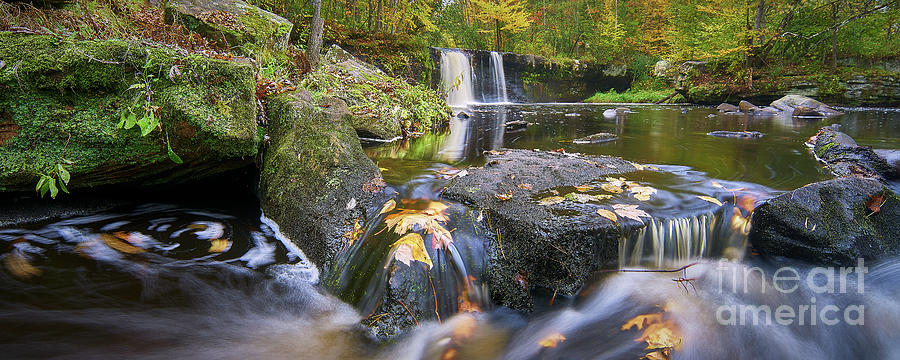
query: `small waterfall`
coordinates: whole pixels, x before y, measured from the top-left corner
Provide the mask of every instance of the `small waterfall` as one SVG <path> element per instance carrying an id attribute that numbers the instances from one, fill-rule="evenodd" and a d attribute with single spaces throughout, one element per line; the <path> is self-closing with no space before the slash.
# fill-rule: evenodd
<path id="1" fill-rule="evenodd" d="M 443 89 L 447 94 L 447 102 L 452 107 L 463 107 L 475 102 L 473 81 L 473 73 L 469 57 L 466 53 L 456 50 L 446 50 L 441 50 L 440 68 L 441 72 L 441 81 L 443 85 Z"/>
<path id="2" fill-rule="evenodd" d="M 697 258 L 740 258 L 746 245 L 749 222 L 748 218 L 744 217 L 738 208 L 726 206 L 713 213 L 707 213 L 681 218 L 673 218 L 651 219 L 646 226 L 620 239 L 619 246 L 619 257 L 620 267 L 642 267 L 659 268 L 683 265 Z"/>
<path id="3" fill-rule="evenodd" d="M 491 55 L 491 59 L 494 87 L 497 93 L 496 101 L 504 103 L 508 102 L 508 100 L 505 75 L 503 67 L 503 58 L 501 53 L 492 50 Z"/>

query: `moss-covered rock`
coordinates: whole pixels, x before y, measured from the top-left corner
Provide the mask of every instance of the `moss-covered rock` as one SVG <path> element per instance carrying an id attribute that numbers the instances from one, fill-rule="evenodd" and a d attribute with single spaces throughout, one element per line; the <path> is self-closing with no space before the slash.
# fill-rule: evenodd
<path id="1" fill-rule="evenodd" d="M 817 134 L 810 138 L 809 142 L 813 147 L 813 153 L 818 160 L 826 165 L 827 170 L 835 177 L 861 176 L 883 180 L 896 178 L 898 174 L 895 169 L 869 147 L 858 146 L 852 138 L 845 134 L 830 127 L 823 127 Z"/>
<path id="2" fill-rule="evenodd" d="M 327 98 L 338 98 L 345 103 L 349 112 L 345 117 L 361 137 L 391 139 L 401 136 L 404 130 L 415 131 L 423 131 L 444 125 L 449 121 L 450 110 L 442 96 L 437 92 L 424 85 L 413 86 L 402 80 L 391 77 L 372 65 L 362 62 L 334 44 L 328 51 L 323 59 L 323 64 L 303 81 L 303 86 L 309 88 L 316 102 L 325 107 L 333 105 Z"/>
<path id="3" fill-rule="evenodd" d="M 260 189 L 263 212 L 280 225 L 282 231 L 298 244 L 310 259 L 325 269 L 342 245 L 342 235 L 352 228 L 353 220 L 361 216 L 365 208 L 371 204 L 375 196 L 371 188 L 363 185 L 381 177 L 378 167 L 365 155 L 355 132 L 345 119 L 329 117 L 321 108 L 304 100 L 296 93 L 287 93 L 268 97 L 269 134 L 271 142 L 264 154 Z"/>
<path id="4" fill-rule="evenodd" d="M 74 162 L 67 167 L 72 176 L 69 188 L 119 183 L 164 183 L 214 175 L 252 162 L 257 152 L 259 140 L 257 135 L 254 68 L 248 64 L 210 59 L 198 56 L 183 56 L 172 50 L 147 47 L 122 41 L 77 41 L 49 36 L 0 33 L 0 59 L 4 64 L 0 72 L 0 187 L 10 190 L 32 189 L 40 173 L 47 173 L 65 158 Z M 155 111 L 161 124 L 143 138 L 137 128 L 117 129 L 121 114 L 137 113 L 139 118 L 146 111 Z M 180 166 L 169 159 L 167 143 L 186 162 Z M 135 83 L 141 87 L 129 89 Z"/>
<path id="5" fill-rule="evenodd" d="M 854 177 L 848 177 L 808 185 L 770 200 L 756 208 L 753 214 L 752 227 L 749 235 L 752 245 L 760 254 L 789 257 L 824 265 L 853 266 L 859 258 L 875 260 L 900 252 L 900 229 L 897 225 L 900 220 L 900 198 L 886 186 L 877 180 Z M 874 212 L 866 203 L 882 195 L 883 201 L 878 212 Z"/>
<path id="6" fill-rule="evenodd" d="M 263 49 L 272 50 L 286 50 L 294 24 L 277 15 L 254 6 L 242 0 L 170 0 L 166 2 L 165 15 L 166 21 L 180 23 L 190 30 L 197 33 L 211 41 L 237 49 L 240 53 L 249 54 Z"/>

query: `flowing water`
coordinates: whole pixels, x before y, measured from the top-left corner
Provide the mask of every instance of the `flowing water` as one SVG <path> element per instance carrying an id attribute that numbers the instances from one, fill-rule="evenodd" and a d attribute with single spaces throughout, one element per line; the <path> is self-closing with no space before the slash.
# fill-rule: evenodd
<path id="1" fill-rule="evenodd" d="M 800 282 L 793 292 L 776 289 L 773 277 L 780 268 L 791 267 L 805 280 L 824 270 L 799 262 L 768 262 L 745 255 L 747 222 L 753 207 L 765 199 L 826 177 L 802 142 L 823 125 L 838 124 L 861 145 L 900 150 L 900 111 L 879 109 L 848 109 L 845 115 L 826 120 L 725 116 L 708 107 L 633 105 L 630 112 L 607 117 L 602 114 L 615 105 L 508 104 L 501 54 L 492 52 L 490 65 L 474 72 L 470 55 L 458 50 L 444 50 L 439 60 L 448 102 L 469 117 L 453 119 L 448 130 L 405 141 L 368 146 L 365 151 L 382 169 L 394 207 L 376 205 L 329 269 L 318 268 L 259 211 L 251 189 L 229 190 L 233 200 L 189 191 L 184 198 L 136 198 L 135 203 L 33 223 L 0 228 L 0 285 L 0 349 L 6 358 L 39 358 L 406 359 L 636 359 L 645 355 L 689 359 L 758 358 L 873 359 L 900 358 L 900 257 L 859 268 L 830 291 L 822 291 L 822 279 Z M 490 228 L 481 212 L 441 198 L 442 188 L 466 166 L 483 164 L 485 151 L 505 148 L 535 149 L 623 157 L 647 169 L 621 175 L 633 184 L 656 189 L 651 199 L 642 201 L 621 193 L 607 201 L 638 205 L 654 217 L 645 226 L 619 239 L 619 264 L 630 272 L 600 273 L 594 283 L 573 297 L 536 298 L 538 311 L 530 315 L 492 306 L 485 279 Z M 423 239 L 432 267 L 412 261 L 430 287 L 423 305 L 435 315 L 418 319 L 420 325 L 390 345 L 376 344 L 358 323 L 377 312 L 396 272 L 409 267 L 392 259 L 402 234 L 386 224 L 406 214 L 422 215 L 427 228 L 413 228 Z M 759 139 L 727 139 L 705 135 L 716 130 L 764 132 Z M 772 313 L 784 305 L 799 313 L 793 323 L 767 319 L 763 306 Z M 573 140 L 600 132 L 617 135 L 617 140 L 598 144 L 575 144 Z M 668 273 L 639 272 L 645 268 L 669 269 L 691 263 L 685 270 Z M 473 81 L 488 81 L 481 94 L 475 94 Z M 452 233 L 452 244 L 439 243 L 442 232 Z"/>

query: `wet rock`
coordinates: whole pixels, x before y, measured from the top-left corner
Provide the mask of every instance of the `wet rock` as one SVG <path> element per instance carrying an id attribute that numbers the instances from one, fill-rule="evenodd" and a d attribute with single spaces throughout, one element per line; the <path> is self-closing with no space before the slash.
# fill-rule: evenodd
<path id="1" fill-rule="evenodd" d="M 329 117 L 321 107 L 311 105 L 292 92 L 268 97 L 271 144 L 266 148 L 261 169 L 260 190 L 263 213 L 280 225 L 282 231 L 296 243 L 310 259 L 321 267 L 326 267 L 342 244 L 342 235 L 352 227 L 353 220 L 362 215 L 363 209 L 372 204 L 376 194 L 367 190 L 364 185 L 381 177 L 379 169 L 363 152 L 355 131 L 343 117 Z"/>
<path id="2" fill-rule="evenodd" d="M 0 191 L 33 191 L 39 175 L 51 171 L 64 157 L 73 162 L 67 169 L 71 176 L 69 190 L 111 184 L 147 185 L 182 182 L 214 176 L 253 163 L 259 147 L 255 90 L 255 70 L 251 64 L 180 55 L 175 51 L 114 40 L 100 41 L 78 41 L 50 36 L 2 33 L 0 37 L 0 59 L 17 66 L 17 71 L 6 71 L 0 75 L 0 85 L 7 90 L 0 93 L 0 178 Z M 145 116 L 142 104 L 129 109 L 142 94 L 138 90 L 126 91 L 131 85 L 142 83 L 143 75 L 138 72 L 149 61 L 153 69 L 163 69 L 163 74 L 177 64 L 184 73 L 193 72 L 197 77 L 181 76 L 152 83 L 151 106 L 158 107 L 159 127 L 142 136 L 138 126 L 128 129 L 116 128 L 122 114 L 134 114 L 137 119 Z M 178 165 L 168 157 L 168 144 L 184 163 Z"/>
<path id="3" fill-rule="evenodd" d="M 613 118 L 619 115 L 627 114 L 630 113 L 634 113 L 629 108 L 625 107 L 620 107 L 612 109 L 608 109 L 603 112 L 603 116 L 607 118 Z"/>
<path id="4" fill-rule="evenodd" d="M 880 157 L 886 161 L 893 168 L 895 173 L 900 174 L 900 150 L 892 149 L 874 149 L 873 151 Z"/>
<path id="5" fill-rule="evenodd" d="M 874 152 L 871 148 L 859 146 L 851 137 L 830 127 L 824 127 L 815 135 L 808 140 L 807 144 L 813 148 L 813 153 L 820 162 L 824 163 L 831 174 L 836 177 L 859 176 L 875 178 L 881 180 L 897 178 L 896 170 Z"/>
<path id="6" fill-rule="evenodd" d="M 717 111 L 723 113 L 728 113 L 739 112 L 740 108 L 737 106 L 726 103 L 722 103 L 716 107 Z"/>
<path id="7" fill-rule="evenodd" d="M 534 287 L 556 290 L 561 294 L 574 294 L 596 269 L 617 267 L 618 255 L 618 237 L 623 229 L 597 214 L 595 208 L 578 206 L 564 210 L 538 204 L 539 198 L 550 195 L 550 190 L 557 187 L 582 185 L 594 179 L 637 170 L 630 162 L 617 158 L 597 156 L 573 156 L 569 154 L 523 150 L 505 150 L 491 153 L 486 158 L 487 164 L 481 168 L 469 168 L 467 176 L 453 179 L 444 191 L 443 197 L 460 201 L 478 211 L 483 209 L 485 218 L 490 220 L 494 233 L 498 234 L 489 247 L 490 269 L 487 273 L 492 299 L 497 303 L 516 309 L 529 310 L 534 306 L 528 290 Z M 508 200 L 499 199 L 497 194 L 509 194 Z"/>
<path id="8" fill-rule="evenodd" d="M 523 131 L 528 128 L 526 127 L 530 124 L 528 122 L 521 120 L 516 120 L 512 121 L 509 121 L 505 123 L 505 127 L 507 132 L 514 132 Z"/>
<path id="9" fill-rule="evenodd" d="M 808 185 L 794 191 L 769 200 L 754 210 L 749 237 L 753 247 L 763 256 L 781 256 L 799 259 L 826 266 L 854 266 L 859 258 L 875 260 L 900 252 L 900 197 L 878 180 L 853 177 L 847 177 Z M 869 205 L 878 196 L 884 196 L 879 212 L 874 212 Z"/>
<path id="10" fill-rule="evenodd" d="M 164 17 L 167 22 L 181 23 L 189 30 L 197 33 L 209 40 L 245 53 L 247 48 L 256 49 L 286 50 L 294 24 L 275 14 L 261 9 L 242 0 L 166 0 Z"/>
<path id="11" fill-rule="evenodd" d="M 745 100 L 741 100 L 739 103 L 738 107 L 740 111 L 747 113 L 757 111 L 760 109 L 755 105 Z"/>
<path id="12" fill-rule="evenodd" d="M 806 116 L 829 117 L 843 114 L 838 111 L 819 101 L 802 95 L 787 95 L 772 102 L 771 106 L 785 112 L 791 113 L 794 116 Z"/>
<path id="13" fill-rule="evenodd" d="M 617 136 L 613 134 L 607 133 L 596 133 L 598 134 L 593 134 L 586 137 L 581 138 L 573 140 L 573 144 L 593 144 L 607 142 L 616 140 Z"/>
<path id="14" fill-rule="evenodd" d="M 763 133 L 756 131 L 713 131 L 706 134 L 712 136 L 726 138 L 739 138 L 743 139 L 758 138 L 765 136 Z"/>

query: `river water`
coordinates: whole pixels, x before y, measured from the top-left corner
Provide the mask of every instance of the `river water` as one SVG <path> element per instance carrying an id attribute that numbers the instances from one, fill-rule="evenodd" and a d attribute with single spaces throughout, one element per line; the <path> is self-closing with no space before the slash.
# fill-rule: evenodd
<path id="1" fill-rule="evenodd" d="M 484 238 L 477 224 L 455 234 L 454 250 L 444 255 L 428 247 L 434 261 L 435 311 L 441 319 L 419 319 L 420 325 L 386 346 L 374 342 L 359 323 L 376 307 L 364 294 L 346 302 L 330 294 L 361 287 L 377 290 L 385 285 L 381 268 L 387 240 L 374 233 L 383 217 L 368 219 L 359 245 L 342 253 L 332 269 L 318 269 L 260 213 L 250 189 L 237 189 L 243 195 L 230 202 L 163 198 L 150 202 L 146 198 L 100 211 L 0 229 L 3 269 L 0 273 L 0 349 L 6 358 L 130 358 L 153 359 L 191 358 L 418 359 L 577 359 L 590 358 L 635 359 L 654 352 L 647 339 L 668 328 L 677 341 L 664 343 L 671 358 L 745 358 L 887 359 L 900 357 L 900 258 L 869 265 L 863 285 L 852 275 L 845 291 L 817 293 L 815 283 L 802 283 L 794 293 L 774 291 L 771 275 L 780 267 L 791 266 L 803 276 L 815 268 L 796 262 L 772 263 L 744 254 L 745 238 L 728 238 L 735 232 L 709 232 L 704 242 L 707 249 L 678 253 L 649 245 L 635 250 L 645 240 L 623 239 L 623 264 L 638 268 L 661 267 L 688 261 L 701 263 L 678 273 L 617 273 L 604 275 L 576 296 L 540 304 L 532 315 L 491 306 L 488 290 L 476 284 L 485 271 Z M 552 104 L 470 106 L 468 120 L 454 120 L 447 131 L 427 134 L 409 141 L 368 146 L 366 152 L 382 169 L 396 200 L 440 201 L 440 189 L 458 168 L 483 162 L 483 151 L 505 148 L 536 149 L 618 156 L 659 170 L 627 176 L 659 191 L 660 201 L 646 203 L 662 220 L 718 216 L 727 222 L 730 208 L 747 217 L 737 198 L 747 196 L 752 204 L 825 177 L 802 142 L 821 126 L 836 123 L 861 144 L 884 149 L 900 148 L 900 113 L 892 110 L 848 109 L 847 114 L 828 120 L 777 118 L 760 119 L 716 114 L 713 108 L 678 106 L 631 106 L 633 112 L 608 118 L 601 114 L 612 105 Z M 844 321 L 834 325 L 799 323 L 722 324 L 717 317 L 723 306 L 810 306 L 834 305 Z M 447 201 L 450 229 L 477 216 L 459 204 Z M 766 135 L 758 139 L 726 139 L 705 135 L 713 130 L 760 131 Z M 572 140 L 598 132 L 617 134 L 616 142 L 576 145 Z M 464 289 L 482 311 L 457 314 L 456 300 Z M 709 210 L 710 204 L 690 199 L 702 193 L 725 200 L 724 210 Z M 658 238 L 671 238 L 676 247 L 700 235 L 674 231 Z M 367 274 L 343 279 L 351 265 L 370 261 Z M 653 333 L 622 326 L 637 316 L 650 315 L 641 325 Z M 856 319 L 858 306 L 864 307 L 864 324 L 850 324 Z M 525 121 L 525 129 L 507 129 L 505 124 Z M 324 279 L 337 279 L 338 285 L 322 286 Z M 724 242 L 738 254 L 726 253 Z M 729 203 L 729 192 L 740 192 Z"/>

